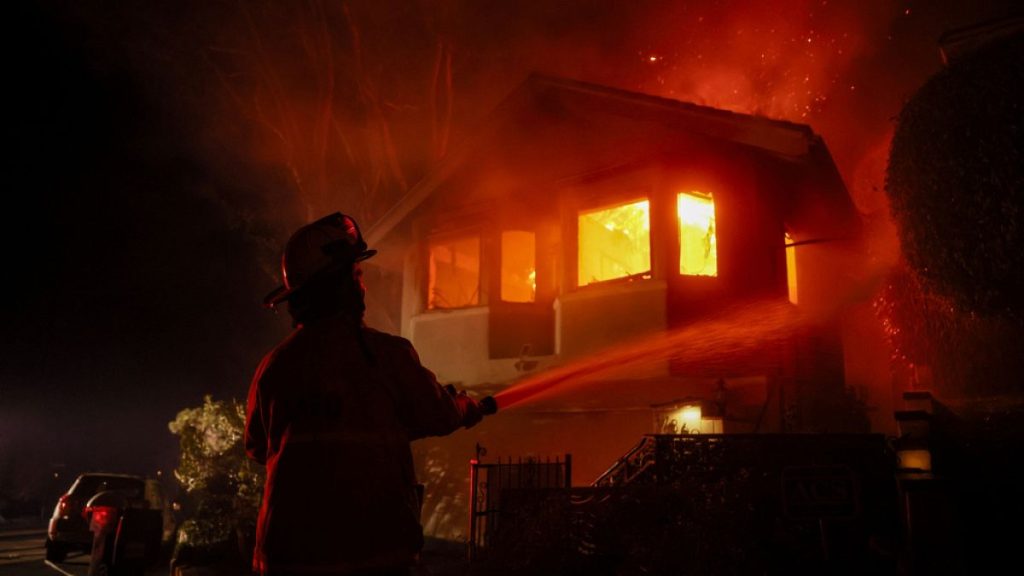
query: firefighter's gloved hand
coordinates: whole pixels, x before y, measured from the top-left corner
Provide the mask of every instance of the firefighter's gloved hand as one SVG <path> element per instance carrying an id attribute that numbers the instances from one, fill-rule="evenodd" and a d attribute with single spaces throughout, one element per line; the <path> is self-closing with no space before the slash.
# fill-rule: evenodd
<path id="1" fill-rule="evenodd" d="M 483 414 L 477 402 L 462 391 L 454 395 L 454 399 L 459 408 L 459 411 L 463 414 L 462 425 L 466 428 L 470 428 L 482 420 Z"/>

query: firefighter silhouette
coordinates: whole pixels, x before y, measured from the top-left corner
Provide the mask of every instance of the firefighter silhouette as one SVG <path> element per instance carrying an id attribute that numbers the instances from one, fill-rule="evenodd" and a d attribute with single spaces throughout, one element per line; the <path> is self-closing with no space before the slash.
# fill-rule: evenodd
<path id="1" fill-rule="evenodd" d="M 245 442 L 248 456 L 266 466 L 267 476 L 258 522 L 253 564 L 256 574 L 408 574 L 424 542 L 419 517 L 420 501 L 409 442 L 422 437 L 445 435 L 477 423 L 483 417 L 478 404 L 464 393 L 449 393 L 438 383 L 433 373 L 422 366 L 412 344 L 405 339 L 370 329 L 363 322 L 365 290 L 360 263 L 377 252 L 369 250 L 354 219 L 337 212 L 300 229 L 288 240 L 282 260 L 284 285 L 269 294 L 263 303 L 272 309 L 286 302 L 295 327 L 292 333 L 264 357 L 257 370 L 248 393 Z"/>

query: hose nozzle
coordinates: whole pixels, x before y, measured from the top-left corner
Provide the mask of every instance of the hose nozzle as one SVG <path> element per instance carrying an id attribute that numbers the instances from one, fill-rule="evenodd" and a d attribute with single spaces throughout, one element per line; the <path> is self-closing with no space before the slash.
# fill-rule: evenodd
<path id="1" fill-rule="evenodd" d="M 498 410 L 498 405 L 496 399 L 492 396 L 486 396 L 480 400 L 478 404 L 481 412 L 484 415 L 491 415 L 495 414 Z"/>
<path id="2" fill-rule="evenodd" d="M 486 416 L 495 414 L 498 410 L 498 404 L 493 396 L 486 396 L 477 403 L 481 414 Z M 453 397 L 456 397 L 460 395 L 465 395 L 465 392 L 461 392 L 456 389 L 454 385 L 449 384 L 444 387 L 445 391 Z"/>

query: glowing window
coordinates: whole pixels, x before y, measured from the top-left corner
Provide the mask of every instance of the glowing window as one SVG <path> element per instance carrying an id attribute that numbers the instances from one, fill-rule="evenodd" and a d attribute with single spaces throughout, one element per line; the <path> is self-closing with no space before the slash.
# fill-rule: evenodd
<path id="1" fill-rule="evenodd" d="M 789 233 L 785 233 L 785 244 L 788 296 L 789 301 L 794 304 L 798 304 L 797 272 L 796 265 L 796 246 L 793 246 L 793 239 Z"/>
<path id="2" fill-rule="evenodd" d="M 480 239 L 475 236 L 430 243 L 429 253 L 428 309 L 456 308 L 474 306 L 479 303 L 480 267 Z"/>
<path id="3" fill-rule="evenodd" d="M 536 289 L 535 250 L 535 233 L 526 231 L 503 231 L 501 238 L 501 300 L 508 302 L 534 302 Z"/>
<path id="4" fill-rule="evenodd" d="M 650 277 L 650 229 L 649 200 L 642 201 L 582 212 L 578 216 L 578 285 L 583 286 L 591 283 L 627 277 Z"/>
<path id="5" fill-rule="evenodd" d="M 680 250 L 679 273 L 683 275 L 717 276 L 717 247 L 715 221 L 715 209 L 712 195 L 698 192 L 679 193 L 677 197 L 677 210 L 679 222 Z"/>

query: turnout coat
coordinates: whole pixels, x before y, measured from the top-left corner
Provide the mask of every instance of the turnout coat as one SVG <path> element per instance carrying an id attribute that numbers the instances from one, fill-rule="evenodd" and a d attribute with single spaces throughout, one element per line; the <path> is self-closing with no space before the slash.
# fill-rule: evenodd
<path id="1" fill-rule="evenodd" d="M 452 396 L 439 385 L 433 373 L 422 366 L 410 341 L 364 327 L 344 314 L 301 325 L 261 361 L 248 393 L 245 444 L 248 456 L 266 466 L 266 482 L 257 528 L 253 569 L 259 574 L 343 573 L 410 566 L 423 543 L 410 441 L 427 436 L 449 434 L 463 425 L 474 406 L 469 398 Z"/>

